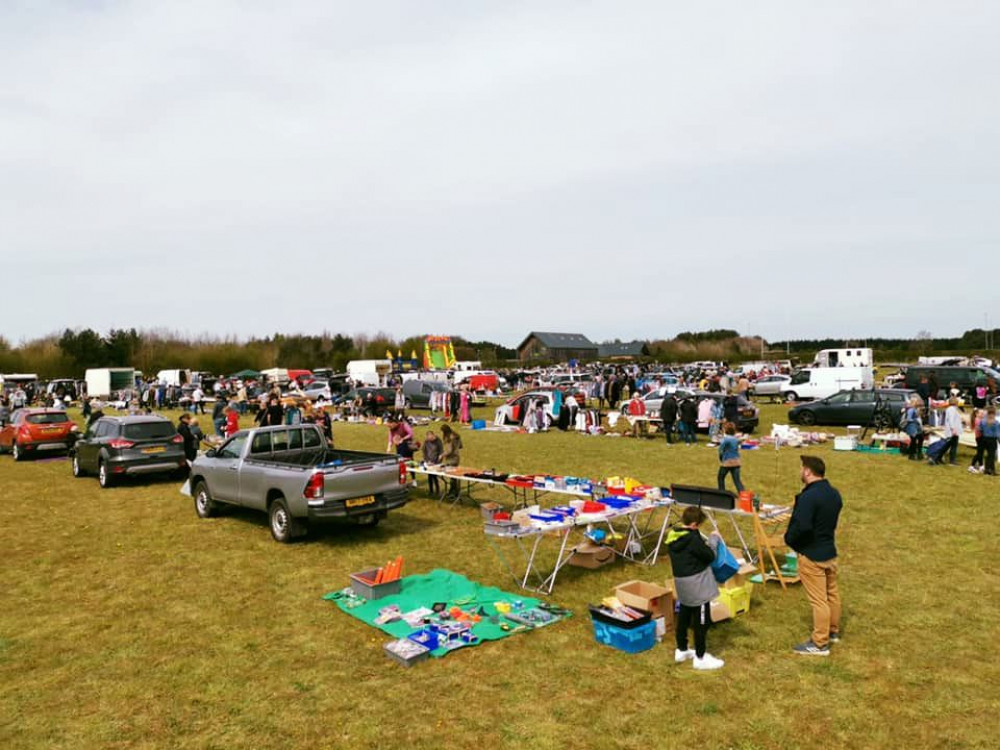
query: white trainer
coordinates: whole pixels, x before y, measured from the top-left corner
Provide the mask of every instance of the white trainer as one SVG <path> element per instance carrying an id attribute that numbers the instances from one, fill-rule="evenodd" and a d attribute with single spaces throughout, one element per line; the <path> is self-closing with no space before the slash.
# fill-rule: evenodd
<path id="1" fill-rule="evenodd" d="M 696 653 L 694 649 L 682 650 L 675 648 L 675 663 L 682 663 L 696 657 Z"/>
<path id="2" fill-rule="evenodd" d="M 724 661 L 707 653 L 701 658 L 695 656 L 693 662 L 694 669 L 699 670 L 714 670 L 722 668 L 724 665 Z"/>

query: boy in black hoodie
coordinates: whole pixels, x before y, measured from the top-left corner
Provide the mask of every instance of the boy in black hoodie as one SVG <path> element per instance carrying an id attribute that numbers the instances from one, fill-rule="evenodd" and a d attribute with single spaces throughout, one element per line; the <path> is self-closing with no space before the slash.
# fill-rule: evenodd
<path id="1" fill-rule="evenodd" d="M 706 652 L 706 638 L 708 629 L 711 624 L 710 603 L 719 593 L 711 566 L 714 560 L 719 537 L 716 533 L 706 540 L 697 529 L 707 518 L 701 508 L 691 506 L 683 510 L 680 525 L 671 529 L 666 542 L 670 556 L 677 598 L 680 605 L 676 629 L 675 662 L 680 663 L 692 659 L 694 668 L 698 670 L 714 670 L 722 667 L 725 662 Z M 688 628 L 694 629 L 695 650 L 688 650 Z"/>

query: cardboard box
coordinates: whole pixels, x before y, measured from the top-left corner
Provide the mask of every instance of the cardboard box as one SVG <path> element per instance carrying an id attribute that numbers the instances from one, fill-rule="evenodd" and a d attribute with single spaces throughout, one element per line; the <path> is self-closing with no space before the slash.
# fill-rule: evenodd
<path id="1" fill-rule="evenodd" d="M 567 560 L 567 564 L 577 567 L 592 569 L 598 568 L 608 564 L 614 561 L 616 557 L 614 550 L 606 547 L 589 543 L 584 543 L 579 545 L 575 548 L 571 557 Z"/>
<path id="2" fill-rule="evenodd" d="M 730 611 L 726 604 L 718 599 L 715 599 L 710 604 L 710 610 L 711 618 L 713 623 L 727 620 L 732 618 Z"/>
<path id="3" fill-rule="evenodd" d="M 673 589 L 661 585 L 638 580 L 633 580 L 616 586 L 615 595 L 624 605 L 652 613 L 654 618 L 665 617 L 668 623 L 672 622 L 674 604 Z"/>
<path id="4" fill-rule="evenodd" d="M 749 581 L 749 577 L 754 575 L 759 572 L 757 568 L 752 565 L 746 563 L 738 557 L 737 561 L 740 565 L 737 573 L 725 582 L 719 585 L 719 589 L 737 589 L 745 587 Z"/>

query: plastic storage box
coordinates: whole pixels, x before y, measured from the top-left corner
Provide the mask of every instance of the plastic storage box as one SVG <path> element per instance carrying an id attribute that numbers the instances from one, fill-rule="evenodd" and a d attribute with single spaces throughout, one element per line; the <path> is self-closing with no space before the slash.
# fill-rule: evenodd
<path id="1" fill-rule="evenodd" d="M 397 580 L 379 584 L 369 583 L 375 580 L 379 568 L 373 568 L 350 574 L 351 587 L 356 594 L 369 600 L 376 600 L 389 595 L 399 593 L 401 586 L 401 580 Z"/>
<path id="2" fill-rule="evenodd" d="M 653 648 L 656 644 L 656 622 L 651 620 L 635 628 L 623 628 L 593 619 L 593 623 L 596 642 L 603 644 L 627 653 L 639 653 Z"/>
<path id="3" fill-rule="evenodd" d="M 749 613 L 751 595 L 753 584 L 748 582 L 742 586 L 731 588 L 722 588 L 719 593 L 718 600 L 726 606 L 733 617 L 744 614 Z"/>

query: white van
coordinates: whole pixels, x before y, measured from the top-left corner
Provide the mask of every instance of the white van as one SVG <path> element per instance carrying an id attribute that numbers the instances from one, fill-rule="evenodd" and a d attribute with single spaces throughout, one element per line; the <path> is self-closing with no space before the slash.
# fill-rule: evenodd
<path id="1" fill-rule="evenodd" d="M 809 367 L 800 369 L 793 374 L 790 380 L 780 386 L 780 392 L 785 400 L 789 402 L 804 400 L 822 399 L 844 390 L 871 389 L 874 385 L 873 367 Z"/>
<path id="2" fill-rule="evenodd" d="M 362 383 L 367 386 L 379 387 L 384 384 L 385 380 L 392 372 L 392 362 L 387 358 L 382 360 L 362 360 L 350 361 L 347 366 L 347 373 L 349 380 Z"/>

